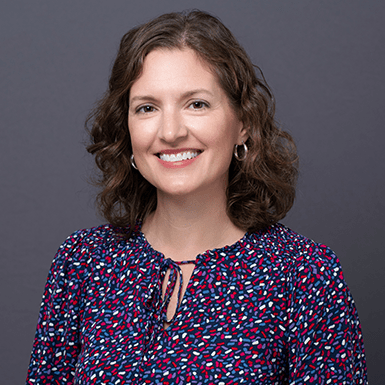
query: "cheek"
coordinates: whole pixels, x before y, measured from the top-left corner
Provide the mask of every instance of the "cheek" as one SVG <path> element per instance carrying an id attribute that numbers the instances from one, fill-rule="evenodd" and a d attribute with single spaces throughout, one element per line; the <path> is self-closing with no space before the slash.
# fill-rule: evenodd
<path id="1" fill-rule="evenodd" d="M 238 140 L 239 130 L 239 126 L 238 121 L 236 121 L 230 117 L 229 117 L 227 122 L 223 123 L 217 133 L 216 137 L 213 137 L 213 142 L 216 142 L 217 147 L 220 147 L 223 151 L 232 153 L 234 146 Z"/>
<path id="2" fill-rule="evenodd" d="M 131 143 L 131 144 L 133 151 L 136 146 L 136 142 L 135 129 L 133 123 L 131 118 L 130 120 L 130 114 L 128 117 L 128 127 Z"/>
<path id="3" fill-rule="evenodd" d="M 134 121 L 133 119 L 129 119 L 128 122 L 129 130 L 131 141 L 132 149 L 136 156 L 140 156 L 140 153 L 146 149 L 151 142 L 151 136 L 150 132 L 146 128 L 147 126 Z"/>
<path id="4" fill-rule="evenodd" d="M 230 145 L 235 144 L 237 140 L 239 128 L 239 122 L 232 114 L 228 113 L 226 114 L 220 115 L 202 122 L 199 126 L 196 127 L 205 138 L 209 142 L 213 145 L 221 143 L 222 147 L 224 144 Z"/>

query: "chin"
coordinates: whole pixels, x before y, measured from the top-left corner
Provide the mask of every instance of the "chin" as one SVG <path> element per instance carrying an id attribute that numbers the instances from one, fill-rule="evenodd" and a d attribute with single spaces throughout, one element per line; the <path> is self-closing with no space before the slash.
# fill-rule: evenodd
<path id="1" fill-rule="evenodd" d="M 174 197 L 180 197 L 187 196 L 193 194 L 196 190 L 183 187 L 176 188 L 172 189 L 171 190 L 170 187 L 166 189 L 157 189 L 159 193 L 165 196 Z"/>

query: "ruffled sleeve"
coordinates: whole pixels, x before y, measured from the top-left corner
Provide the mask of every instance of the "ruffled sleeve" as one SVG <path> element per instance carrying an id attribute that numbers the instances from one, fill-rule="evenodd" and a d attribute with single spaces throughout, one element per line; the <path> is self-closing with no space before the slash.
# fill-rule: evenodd
<path id="1" fill-rule="evenodd" d="M 356 308 L 350 292 L 344 280 L 339 261 L 330 249 L 322 245 L 315 245 L 310 247 L 308 251 L 297 258 L 291 269 L 291 276 L 289 280 L 289 313 L 288 328 L 289 384 L 367 384 L 366 364 L 361 329 Z"/>
<path id="2" fill-rule="evenodd" d="M 84 232 L 76 232 L 62 244 L 54 258 L 48 277 L 42 301 L 27 379 L 27 384 L 72 384 L 77 357 L 81 348 L 79 329 L 86 270 L 86 256 L 87 252 L 82 243 Z"/>

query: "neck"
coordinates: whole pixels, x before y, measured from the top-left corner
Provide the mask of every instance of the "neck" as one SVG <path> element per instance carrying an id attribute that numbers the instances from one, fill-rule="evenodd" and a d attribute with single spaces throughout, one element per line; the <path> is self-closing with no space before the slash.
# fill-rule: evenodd
<path id="1" fill-rule="evenodd" d="M 190 196 L 168 196 L 158 193 L 157 209 L 145 221 L 142 227 L 142 231 L 153 248 L 161 252 L 167 257 L 177 260 L 184 260 L 193 259 L 199 254 L 207 250 L 233 244 L 243 236 L 244 232 L 232 223 L 226 212 L 226 199 L 225 190 L 221 195 L 216 191 L 206 191 Z"/>

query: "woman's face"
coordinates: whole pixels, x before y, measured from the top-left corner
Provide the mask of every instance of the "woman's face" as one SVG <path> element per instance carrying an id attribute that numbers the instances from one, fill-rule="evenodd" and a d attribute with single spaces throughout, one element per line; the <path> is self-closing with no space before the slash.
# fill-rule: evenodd
<path id="1" fill-rule="evenodd" d="M 139 171 L 160 193 L 172 195 L 185 195 L 200 191 L 224 191 L 227 186 L 229 166 L 232 158 L 234 145 L 246 141 L 247 136 L 242 123 L 238 118 L 219 82 L 203 61 L 191 49 L 177 50 L 156 49 L 145 57 L 142 75 L 135 81 L 130 91 L 128 122 L 135 162 Z"/>

